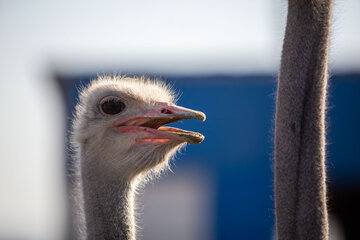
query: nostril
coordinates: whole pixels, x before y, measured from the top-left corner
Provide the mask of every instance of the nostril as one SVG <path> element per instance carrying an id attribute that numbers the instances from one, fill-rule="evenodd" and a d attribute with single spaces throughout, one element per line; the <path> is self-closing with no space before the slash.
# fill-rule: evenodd
<path id="1" fill-rule="evenodd" d="M 167 109 L 162 109 L 161 112 L 163 114 L 173 114 L 173 112 L 171 110 Z"/>

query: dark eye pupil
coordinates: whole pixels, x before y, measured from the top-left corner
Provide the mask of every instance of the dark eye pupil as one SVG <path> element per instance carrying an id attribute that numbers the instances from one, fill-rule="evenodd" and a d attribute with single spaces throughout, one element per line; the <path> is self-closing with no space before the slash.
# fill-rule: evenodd
<path id="1" fill-rule="evenodd" d="M 125 104 L 121 101 L 117 99 L 110 99 L 112 100 L 107 100 L 107 101 L 101 104 L 101 108 L 104 113 L 112 115 L 120 113 L 125 107 Z"/>

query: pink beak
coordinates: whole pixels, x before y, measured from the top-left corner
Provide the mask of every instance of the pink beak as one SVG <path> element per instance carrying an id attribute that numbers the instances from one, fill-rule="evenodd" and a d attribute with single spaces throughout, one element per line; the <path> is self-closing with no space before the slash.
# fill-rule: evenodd
<path id="1" fill-rule="evenodd" d="M 197 119 L 201 121 L 205 121 L 206 117 L 204 113 L 190 109 L 174 105 L 170 103 L 158 102 L 153 108 L 140 115 L 135 116 L 127 119 L 121 120 L 115 123 L 114 126 L 118 132 L 125 133 L 136 133 L 140 131 L 147 132 L 153 136 L 145 138 L 147 143 L 150 138 L 152 142 L 165 142 L 164 139 L 182 139 L 190 143 L 196 144 L 201 142 L 205 137 L 199 133 L 192 132 L 170 127 L 160 127 L 166 124 L 173 123 L 181 120 L 188 119 Z"/>

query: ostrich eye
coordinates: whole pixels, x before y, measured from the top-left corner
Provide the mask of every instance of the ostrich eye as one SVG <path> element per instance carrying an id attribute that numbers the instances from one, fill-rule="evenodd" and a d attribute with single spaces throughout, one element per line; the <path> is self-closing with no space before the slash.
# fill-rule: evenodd
<path id="1" fill-rule="evenodd" d="M 109 98 L 111 99 L 106 99 L 101 103 L 100 108 L 103 113 L 110 115 L 114 115 L 119 113 L 124 110 L 125 106 L 125 105 L 120 99 L 114 98 Z"/>

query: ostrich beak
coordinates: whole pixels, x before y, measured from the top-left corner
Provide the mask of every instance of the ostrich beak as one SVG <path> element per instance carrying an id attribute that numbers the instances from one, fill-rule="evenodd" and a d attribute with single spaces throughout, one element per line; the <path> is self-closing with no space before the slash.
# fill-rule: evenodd
<path id="1" fill-rule="evenodd" d="M 182 107 L 169 103 L 158 102 L 152 106 L 149 110 L 140 115 L 116 122 L 114 125 L 117 131 L 122 133 L 129 132 L 133 133 L 140 131 L 144 131 L 148 132 L 150 136 L 142 139 L 145 142 L 165 142 L 165 140 L 173 139 L 186 141 L 191 144 L 196 144 L 200 143 L 204 140 L 204 136 L 199 133 L 171 127 L 162 127 L 163 125 L 180 121 L 186 119 L 196 119 L 204 122 L 207 116 L 202 112 Z"/>

